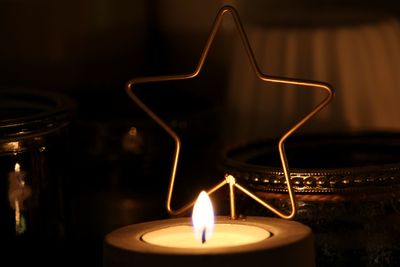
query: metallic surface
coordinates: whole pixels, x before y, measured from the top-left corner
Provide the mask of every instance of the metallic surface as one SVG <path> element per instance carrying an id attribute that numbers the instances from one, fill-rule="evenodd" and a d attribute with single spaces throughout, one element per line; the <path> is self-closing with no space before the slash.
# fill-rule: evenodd
<path id="1" fill-rule="evenodd" d="M 287 219 L 293 218 L 296 214 L 296 202 L 291 183 L 289 166 L 285 151 L 285 142 L 291 135 L 332 101 L 334 94 L 333 88 L 326 83 L 296 79 L 271 76 L 263 74 L 256 62 L 255 57 L 237 12 L 232 6 L 224 6 L 219 12 L 215 20 L 210 34 L 200 57 L 197 67 L 193 72 L 186 74 L 163 76 L 146 77 L 133 79 L 127 82 L 126 91 L 130 98 L 158 124 L 172 137 L 175 142 L 175 150 L 166 204 L 168 212 L 173 215 L 178 215 L 183 213 L 192 207 L 192 202 L 178 209 L 173 209 L 171 205 L 176 173 L 178 165 L 181 145 L 180 137 L 156 114 L 134 94 L 132 90 L 134 86 L 138 84 L 191 79 L 199 75 L 211 46 L 218 31 L 225 14 L 230 13 L 233 18 L 248 58 L 254 72 L 261 81 L 267 82 L 309 87 L 322 90 L 327 93 L 326 97 L 310 112 L 303 118 L 288 130 L 280 139 L 278 143 L 279 154 L 291 204 L 291 212 L 287 214 L 283 213 L 276 208 L 260 199 L 235 181 L 234 186 L 249 196 L 280 217 Z M 212 194 L 223 186 L 228 183 L 226 179 L 208 190 L 208 194 Z M 231 203 L 235 203 L 233 199 L 234 195 L 230 193 Z M 234 216 L 234 211 L 231 211 L 231 216 Z"/>
<path id="2" fill-rule="evenodd" d="M 292 138 L 288 144 L 288 149 L 292 158 L 290 175 L 294 192 L 304 194 L 326 195 L 352 193 L 373 192 L 391 190 L 400 185 L 400 132 L 366 132 L 362 132 L 309 135 L 300 135 Z M 234 176 L 237 181 L 258 192 L 283 193 L 287 192 L 284 175 L 277 162 L 274 160 L 276 139 L 259 140 L 230 148 L 226 151 L 223 162 L 225 172 Z"/>

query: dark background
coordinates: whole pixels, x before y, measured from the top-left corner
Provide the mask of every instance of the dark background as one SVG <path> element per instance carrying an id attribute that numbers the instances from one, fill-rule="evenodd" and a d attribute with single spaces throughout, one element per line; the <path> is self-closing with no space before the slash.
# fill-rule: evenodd
<path id="1" fill-rule="evenodd" d="M 194 69 L 217 11 L 225 2 L 237 7 L 245 26 L 254 25 L 265 26 L 279 24 L 294 26 L 312 22 L 318 26 L 318 20 L 313 22 L 313 15 L 321 14 L 333 8 L 344 8 L 352 10 L 371 10 L 377 13 L 383 12 L 396 17 L 400 17 L 400 6 L 392 1 L 318 1 L 314 0 L 292 1 L 199 1 L 57 0 L 0 0 L 0 86 L 7 88 L 24 88 L 57 92 L 68 95 L 76 101 L 77 106 L 69 137 L 71 142 L 67 192 L 66 262 L 79 260 L 91 266 L 101 266 L 102 240 L 105 234 L 118 227 L 137 222 L 167 217 L 164 207 L 170 160 L 173 147 L 168 137 L 131 102 L 124 90 L 125 82 L 135 77 L 183 73 Z M 226 93 L 229 89 L 228 80 L 234 49 L 232 43 L 237 42 L 232 31 L 232 24 L 228 21 L 224 25 L 207 60 L 204 71 L 193 81 L 166 83 L 154 88 L 144 88 L 138 93 L 167 120 L 183 138 L 183 156 L 178 183 L 179 197 L 176 206 L 194 195 L 192 190 L 197 190 L 206 184 L 212 184 L 222 173 L 218 163 L 221 151 L 227 143 L 223 136 L 230 133 L 224 122 Z M 129 129 L 136 128 L 140 137 L 129 139 Z M 292 13 L 303 13 L 305 20 L 293 19 Z M 130 142 L 138 142 L 138 147 L 129 147 Z M 220 212 L 225 208 L 220 204 Z"/>

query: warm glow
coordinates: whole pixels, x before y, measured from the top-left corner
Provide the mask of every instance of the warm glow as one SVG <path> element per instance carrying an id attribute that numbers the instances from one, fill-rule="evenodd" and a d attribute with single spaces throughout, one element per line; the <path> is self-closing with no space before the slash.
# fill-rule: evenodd
<path id="1" fill-rule="evenodd" d="M 9 143 L 5 143 L 4 146 L 6 150 L 13 150 L 15 152 L 20 149 L 20 143 L 18 142 L 7 142 Z"/>
<path id="2" fill-rule="evenodd" d="M 214 225 L 214 214 L 212 204 L 210 199 L 208 195 L 204 190 L 199 195 L 199 196 L 194 206 L 192 216 L 192 221 L 194 230 L 195 238 L 202 243 L 206 243 L 205 242 L 210 239 L 213 233 Z"/>
<path id="3" fill-rule="evenodd" d="M 14 169 L 15 172 L 19 173 L 20 171 L 20 167 L 19 163 L 16 163 Z"/>
<path id="4" fill-rule="evenodd" d="M 130 136 L 137 136 L 137 128 L 135 127 L 131 127 L 128 133 L 129 133 Z"/>

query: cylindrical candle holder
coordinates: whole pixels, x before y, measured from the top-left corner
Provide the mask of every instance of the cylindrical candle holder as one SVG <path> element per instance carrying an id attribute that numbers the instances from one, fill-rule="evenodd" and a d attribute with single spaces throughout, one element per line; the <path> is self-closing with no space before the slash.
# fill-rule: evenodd
<path id="1" fill-rule="evenodd" d="M 0 245 L 6 248 L 2 262 L 12 262 L 16 266 L 39 263 L 42 265 L 61 254 L 65 243 L 66 221 L 66 199 L 64 194 L 69 156 L 68 149 L 70 124 L 74 110 L 75 102 L 67 96 L 55 93 L 16 88 L 0 88 L 0 175 L 1 179 L 0 186 Z"/>
<path id="2" fill-rule="evenodd" d="M 316 265 L 321 266 L 396 266 L 400 264 L 400 249 L 398 242 L 400 235 L 399 223 L 400 219 L 400 204 L 398 200 L 400 195 L 400 132 L 387 132 L 381 131 L 371 132 L 361 131 L 350 133 L 322 134 L 306 134 L 293 137 L 286 146 L 291 164 L 291 179 L 296 196 L 299 209 L 296 220 L 306 224 L 313 229 L 316 251 Z M 254 191 L 257 196 L 272 203 L 282 209 L 288 209 L 287 191 L 285 181 L 276 156 L 276 139 L 260 140 L 227 149 L 223 162 L 226 172 L 234 175 L 239 182 Z M 247 215 L 259 216 L 266 215 L 265 209 L 242 197 L 238 210 L 245 210 Z"/>
<path id="3" fill-rule="evenodd" d="M 193 245 L 189 239 L 190 233 L 183 237 L 184 227 L 190 227 L 191 223 L 189 218 L 170 219 L 131 225 L 116 230 L 105 236 L 104 249 L 104 267 L 143 266 L 159 266 L 169 263 L 174 266 L 228 266 L 232 267 L 241 266 L 254 262 L 271 266 L 302 266 L 306 267 L 315 266 L 313 238 L 310 228 L 298 222 L 264 217 L 248 217 L 242 220 L 232 220 L 227 217 L 216 217 L 216 231 L 214 235 L 220 234 L 220 239 L 236 239 L 247 238 L 247 242 L 234 244 L 233 240 L 231 244 L 226 243 L 209 246 L 205 244 Z M 230 228 L 232 226 L 237 227 L 237 231 L 223 231 L 224 227 Z M 169 244 L 162 243 L 171 236 Z M 254 228 L 255 232 L 249 231 L 250 228 Z M 218 230 L 219 225 L 223 230 Z M 152 234 L 152 239 L 147 237 Z M 160 238 L 165 240 L 160 243 Z M 194 239 L 194 232 L 191 237 Z"/>

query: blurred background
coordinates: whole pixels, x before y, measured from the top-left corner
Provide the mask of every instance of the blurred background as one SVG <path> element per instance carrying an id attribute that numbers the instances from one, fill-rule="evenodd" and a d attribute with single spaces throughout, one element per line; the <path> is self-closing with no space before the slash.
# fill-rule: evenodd
<path id="1" fill-rule="evenodd" d="M 79 261 L 90 266 L 101 266 L 102 241 L 105 234 L 119 227 L 133 223 L 167 217 L 164 205 L 173 145 L 168 136 L 131 102 L 124 90 L 125 83 L 134 77 L 187 73 L 195 68 L 213 21 L 220 7 L 228 3 L 237 8 L 254 51 L 258 63 L 265 74 L 323 81 L 332 84 L 337 91 L 337 99 L 301 132 L 341 132 L 365 130 L 395 131 L 400 129 L 400 74 L 400 5 L 393 1 L 323 0 L 214 1 L 142 0 L 68 0 L 0 0 L 0 88 L 11 90 L 23 89 L 33 92 L 48 92 L 66 95 L 75 102 L 67 133 L 60 138 L 67 143 L 63 167 L 55 170 L 63 178 L 63 229 L 60 235 L 64 239 L 61 265 Z M 138 93 L 145 101 L 165 118 L 183 138 L 183 158 L 178 177 L 176 206 L 194 195 L 193 191 L 212 183 L 224 174 L 218 163 L 224 148 L 259 138 L 278 137 L 291 125 L 320 101 L 323 95 L 309 90 L 262 83 L 257 80 L 249 65 L 232 20 L 227 15 L 200 76 L 193 80 L 137 87 Z M 10 161 L 10 153 L 5 153 L 0 157 L 3 162 Z M 226 207 L 216 204 L 222 213 Z M 193 185 L 187 188 L 187 179 Z"/>

